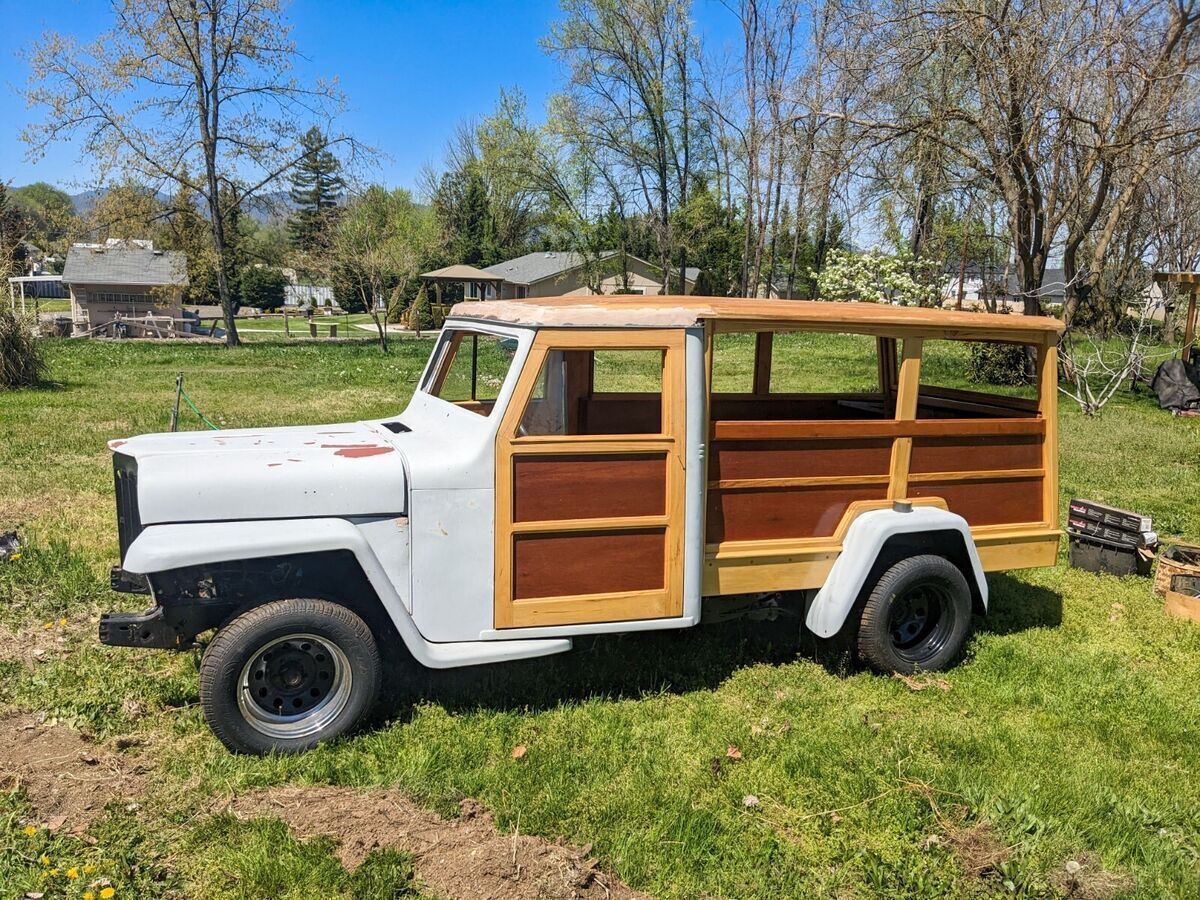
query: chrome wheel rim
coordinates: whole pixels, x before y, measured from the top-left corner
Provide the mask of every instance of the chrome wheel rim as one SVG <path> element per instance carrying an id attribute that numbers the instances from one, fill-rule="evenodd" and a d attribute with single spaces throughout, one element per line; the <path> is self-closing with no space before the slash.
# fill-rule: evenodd
<path id="1" fill-rule="evenodd" d="M 305 633 L 296 633 L 273 639 L 253 653 L 243 668 L 238 683 L 238 706 L 245 721 L 258 732 L 271 738 L 294 739 L 314 736 L 330 726 L 343 712 L 349 701 L 352 688 L 352 675 L 347 657 L 338 645 L 328 639 Z"/>

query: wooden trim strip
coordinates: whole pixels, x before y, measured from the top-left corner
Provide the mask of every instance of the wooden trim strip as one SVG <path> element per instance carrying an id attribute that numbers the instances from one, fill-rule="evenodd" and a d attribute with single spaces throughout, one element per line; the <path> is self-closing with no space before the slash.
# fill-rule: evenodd
<path id="1" fill-rule="evenodd" d="M 1057 344 L 1048 343 L 1039 348 L 1037 364 L 1039 393 L 1039 411 L 1041 419 L 1046 423 L 1045 437 L 1042 444 L 1042 462 L 1045 475 L 1043 486 L 1043 519 L 1047 528 L 1057 528 L 1059 511 L 1058 409 Z"/>
<path id="2" fill-rule="evenodd" d="M 916 420 L 923 338 L 910 338 L 904 339 L 897 390 L 895 421 Z M 890 468 L 890 477 L 887 499 L 892 500 L 907 497 L 908 479 L 913 440 L 911 436 L 899 436 L 894 439 Z"/>
<path id="3" fill-rule="evenodd" d="M 872 484 L 886 484 L 889 480 L 889 474 L 884 473 L 867 475 L 841 475 L 769 478 L 731 479 L 708 481 L 708 489 L 725 491 L 738 490 L 773 489 L 797 487 L 830 486 Z"/>
<path id="4" fill-rule="evenodd" d="M 646 529 L 665 529 L 670 523 L 669 517 L 665 515 L 641 516 L 619 518 L 603 517 L 588 519 L 544 520 L 512 523 L 511 530 L 513 534 L 536 534 L 580 532 L 605 532 Z"/>
<path id="5" fill-rule="evenodd" d="M 795 439 L 930 437 L 956 437 L 1038 435 L 1046 432 L 1046 424 L 1044 418 L 1002 418 L 978 420 L 949 419 L 893 420 L 854 420 L 842 421 L 820 420 L 726 420 L 713 422 L 712 439 L 716 441 L 750 441 Z"/>
<path id="6" fill-rule="evenodd" d="M 650 436 L 642 439 L 635 435 L 603 436 L 581 435 L 577 436 L 531 437 L 513 439 L 508 442 L 512 452 L 524 455 L 586 453 L 622 453 L 652 455 L 660 455 L 675 448 L 677 441 L 673 436 Z"/>
<path id="7" fill-rule="evenodd" d="M 770 391 L 770 386 L 772 367 L 773 332 L 769 331 L 756 332 L 753 380 L 753 395 L 768 395 Z"/>
<path id="8" fill-rule="evenodd" d="M 909 473 L 909 484 L 941 483 L 1006 480 L 1016 480 L 1044 477 L 1045 471 L 1041 468 L 1029 468 L 1025 469 L 1011 469 L 989 470 L 932 472 L 926 473 Z"/>
<path id="9" fill-rule="evenodd" d="M 872 474 L 868 475 L 847 475 L 713 480 L 708 482 L 709 490 L 765 490 L 801 487 L 882 484 L 889 484 L 890 474 Z M 1016 480 L 1041 477 L 1046 473 L 1040 468 L 1012 469 L 910 473 L 909 484 L 915 484 L 1007 480 Z"/>

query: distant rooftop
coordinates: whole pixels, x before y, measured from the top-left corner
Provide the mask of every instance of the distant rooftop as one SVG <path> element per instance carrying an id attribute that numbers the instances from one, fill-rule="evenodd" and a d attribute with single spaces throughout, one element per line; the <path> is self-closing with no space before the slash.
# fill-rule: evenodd
<path id="1" fill-rule="evenodd" d="M 111 239 L 104 244 L 74 244 L 67 253 L 62 279 L 65 284 L 97 284 L 158 286 L 187 284 L 186 254 L 180 251 L 154 250 L 152 241 Z"/>
<path id="2" fill-rule="evenodd" d="M 493 276 L 498 276 L 511 283 L 530 285 L 554 277 L 583 265 L 586 261 L 585 255 L 574 251 L 538 251 L 487 267 L 483 270 Z M 604 250 L 597 255 L 600 260 L 607 260 L 617 255 L 618 250 Z M 694 282 L 700 273 L 697 267 L 688 267 L 686 273 L 688 280 Z M 639 259 L 630 254 L 630 258 Z"/>

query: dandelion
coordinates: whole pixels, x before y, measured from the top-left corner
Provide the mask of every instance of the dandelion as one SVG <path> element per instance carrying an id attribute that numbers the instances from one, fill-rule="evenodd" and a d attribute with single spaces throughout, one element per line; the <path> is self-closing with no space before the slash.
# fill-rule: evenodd
<path id="1" fill-rule="evenodd" d="M 54 623 L 52 622 L 48 622 L 43 625 L 44 630 L 51 630 L 53 627 Z"/>
<path id="2" fill-rule="evenodd" d="M 113 887 L 109 886 L 102 889 L 99 894 L 100 900 L 110 900 L 114 897 L 116 892 Z"/>
<path id="3" fill-rule="evenodd" d="M 82 900 L 96 900 L 95 895 L 91 890 L 83 892 L 82 896 Z"/>
<path id="4" fill-rule="evenodd" d="M 84 865 L 82 871 L 86 874 L 90 874 L 94 872 L 96 868 L 94 864 L 89 863 Z"/>
<path id="5" fill-rule="evenodd" d="M 27 825 L 24 829 L 25 836 L 31 836 L 35 835 L 37 830 L 35 826 L 31 825 Z"/>
<path id="6" fill-rule="evenodd" d="M 44 866 L 49 866 L 51 862 L 50 858 L 46 855 L 42 855 L 39 859 L 39 862 Z"/>
<path id="7" fill-rule="evenodd" d="M 58 868 L 53 868 L 49 870 L 49 875 L 52 876 L 56 876 L 60 873 Z"/>
<path id="8" fill-rule="evenodd" d="M 63 617 L 59 619 L 58 625 L 65 627 L 68 623 L 68 618 Z"/>
<path id="9" fill-rule="evenodd" d="M 71 880 L 76 880 L 79 876 L 79 870 L 75 867 L 70 867 L 66 873 L 67 878 Z"/>

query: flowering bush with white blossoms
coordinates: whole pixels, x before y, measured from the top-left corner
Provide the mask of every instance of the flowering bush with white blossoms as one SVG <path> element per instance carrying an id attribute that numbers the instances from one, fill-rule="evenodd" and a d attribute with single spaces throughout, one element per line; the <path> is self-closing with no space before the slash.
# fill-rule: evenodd
<path id="1" fill-rule="evenodd" d="M 891 302 L 902 305 L 939 306 L 943 298 L 941 265 L 936 259 L 916 258 L 906 254 L 888 255 L 873 249 L 863 253 L 831 249 L 821 272 L 811 271 L 809 275 L 816 278 L 821 299 L 838 301 Z"/>

